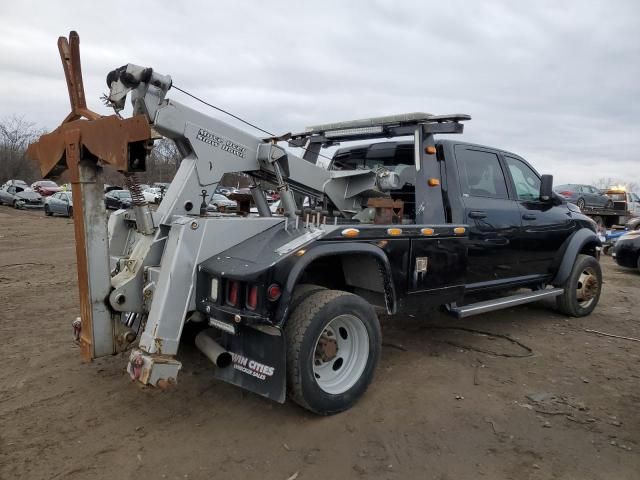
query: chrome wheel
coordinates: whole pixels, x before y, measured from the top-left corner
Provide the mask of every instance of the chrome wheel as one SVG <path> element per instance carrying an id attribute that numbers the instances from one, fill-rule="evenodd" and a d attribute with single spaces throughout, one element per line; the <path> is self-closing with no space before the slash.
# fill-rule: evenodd
<path id="1" fill-rule="evenodd" d="M 327 324 L 316 341 L 313 360 L 313 372 L 317 384 L 324 392 L 334 395 L 343 393 L 351 388 L 362 375 L 365 369 L 369 355 L 369 336 L 365 325 L 358 317 L 348 314 L 335 317 Z"/>
<path id="2" fill-rule="evenodd" d="M 576 291 L 576 300 L 580 307 L 585 308 L 589 307 L 598 295 L 600 286 L 599 285 L 598 278 L 595 271 L 590 267 L 586 267 L 581 273 L 578 279 Z"/>

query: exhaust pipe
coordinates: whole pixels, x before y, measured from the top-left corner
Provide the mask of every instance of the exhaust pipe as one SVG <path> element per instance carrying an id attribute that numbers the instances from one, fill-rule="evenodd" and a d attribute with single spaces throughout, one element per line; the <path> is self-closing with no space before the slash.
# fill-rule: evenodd
<path id="1" fill-rule="evenodd" d="M 219 368 L 223 368 L 227 367 L 231 364 L 232 360 L 231 354 L 218 344 L 212 337 L 207 334 L 207 332 L 215 329 L 208 329 L 202 331 L 195 336 L 195 343 L 199 350 Z"/>

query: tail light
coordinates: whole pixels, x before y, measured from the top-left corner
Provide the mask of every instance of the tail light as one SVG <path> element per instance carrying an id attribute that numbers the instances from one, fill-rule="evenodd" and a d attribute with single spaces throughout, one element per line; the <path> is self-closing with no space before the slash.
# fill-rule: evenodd
<path id="1" fill-rule="evenodd" d="M 572 192 L 568 191 L 562 191 L 557 193 L 560 193 L 558 194 L 564 197 L 570 197 L 572 194 Z"/>
<path id="2" fill-rule="evenodd" d="M 258 286 L 254 285 L 249 287 L 247 294 L 246 307 L 251 310 L 255 310 L 257 306 L 258 300 Z"/>
<path id="3" fill-rule="evenodd" d="M 275 284 L 270 285 L 267 290 L 267 298 L 271 301 L 275 301 L 279 299 L 282 293 L 281 289 L 279 285 L 274 283 Z"/>
<path id="4" fill-rule="evenodd" d="M 233 306 L 237 306 L 238 302 L 239 292 L 239 282 L 235 281 L 229 281 L 227 291 L 227 303 Z"/>

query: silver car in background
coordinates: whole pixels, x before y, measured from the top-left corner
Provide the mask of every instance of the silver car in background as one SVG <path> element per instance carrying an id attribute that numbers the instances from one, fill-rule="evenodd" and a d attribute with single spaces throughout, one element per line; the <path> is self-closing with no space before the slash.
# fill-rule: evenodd
<path id="1" fill-rule="evenodd" d="M 594 186 L 578 184 L 567 184 L 563 185 L 554 186 L 554 191 L 569 202 L 575 204 L 581 209 L 587 207 L 611 209 L 614 207 L 612 199 Z"/>
<path id="2" fill-rule="evenodd" d="M 6 183 L 0 190 L 0 204 L 4 204 L 12 206 L 17 209 L 26 208 L 43 208 L 43 200 L 40 194 L 34 191 L 30 188 L 21 184 L 13 183 Z"/>
<path id="3" fill-rule="evenodd" d="M 72 191 L 61 191 L 50 196 L 45 200 L 44 211 L 45 215 L 50 216 L 55 214 L 62 215 L 69 217 L 73 217 L 73 206 Z"/>

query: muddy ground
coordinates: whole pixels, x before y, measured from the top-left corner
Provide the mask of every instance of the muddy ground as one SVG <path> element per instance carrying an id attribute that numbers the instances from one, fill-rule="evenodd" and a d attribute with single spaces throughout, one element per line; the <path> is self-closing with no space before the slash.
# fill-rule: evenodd
<path id="1" fill-rule="evenodd" d="M 607 257 L 602 259 L 606 284 L 596 313 L 585 319 L 568 319 L 552 311 L 548 304 L 520 307 L 459 322 L 439 313 L 425 313 L 423 317 L 383 319 L 385 348 L 375 381 L 363 399 L 349 412 L 327 418 L 315 417 L 290 402 L 280 405 L 211 379 L 208 362 L 190 347 L 182 348 L 179 356 L 184 365 L 177 388 L 166 392 L 132 383 L 124 371 L 126 357 L 114 356 L 83 364 L 71 339 L 70 321 L 78 315 L 72 221 L 0 206 L 0 479 L 301 479 L 381 478 L 396 479 L 640 479 L 640 343 L 585 333 L 585 328 L 640 338 L 640 274 L 620 268 Z M 499 337 L 490 337 L 442 327 L 462 326 L 511 336 L 532 350 L 531 357 L 524 348 Z M 476 350 L 515 355 L 509 358 Z"/>

